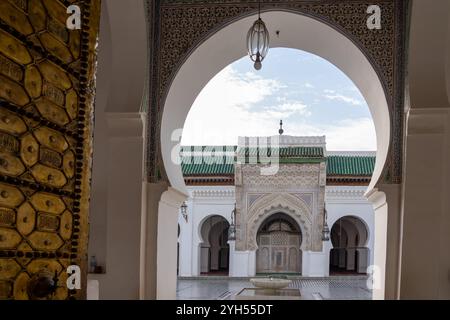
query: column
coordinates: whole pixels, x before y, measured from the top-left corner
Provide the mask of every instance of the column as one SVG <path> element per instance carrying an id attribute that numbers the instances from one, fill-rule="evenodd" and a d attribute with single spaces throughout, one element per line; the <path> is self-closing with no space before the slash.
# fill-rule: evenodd
<path id="1" fill-rule="evenodd" d="M 235 261 L 235 240 L 230 240 L 228 241 L 229 247 L 229 277 L 234 277 L 235 275 L 235 265 L 234 267 Z"/>
<path id="2" fill-rule="evenodd" d="M 143 129 L 143 120 L 139 113 L 102 113 L 97 120 L 100 132 L 95 141 L 90 215 L 91 230 L 89 242 L 89 255 L 96 255 L 98 263 L 105 268 L 105 274 L 91 274 L 90 279 L 99 281 L 99 299 L 138 299 L 140 284 L 140 236 L 142 187 L 143 173 L 143 152 L 144 148 Z"/>
<path id="3" fill-rule="evenodd" d="M 157 286 L 156 282 L 157 268 L 157 234 L 158 220 L 159 202 L 163 193 L 169 188 L 166 182 L 154 183 L 143 182 L 143 188 L 142 212 L 141 219 L 141 232 L 140 255 L 140 299 L 156 299 Z"/>
<path id="4" fill-rule="evenodd" d="M 248 255 L 248 276 L 253 277 L 256 275 L 256 250 L 252 250 L 254 251 L 247 251 Z"/>
<path id="5" fill-rule="evenodd" d="M 355 266 L 356 260 L 355 262 L 356 249 L 354 248 L 347 248 L 346 251 L 346 270 L 349 271 L 355 270 Z"/>
<path id="6" fill-rule="evenodd" d="M 176 299 L 177 269 L 177 223 L 181 205 L 188 197 L 184 194 L 173 188 L 169 187 L 169 189 L 163 193 L 159 202 L 157 236 L 157 240 L 156 293 L 157 299 L 161 299 L 165 300 L 169 299 L 173 300 Z"/>
<path id="7" fill-rule="evenodd" d="M 323 271 L 323 276 L 325 277 L 327 277 L 331 274 L 329 274 L 331 262 L 331 256 L 330 258 L 332 247 L 331 239 L 327 241 L 323 241 L 323 252 L 324 256 Z"/>
<path id="8" fill-rule="evenodd" d="M 179 221 L 181 232 L 179 239 L 180 250 L 179 253 L 179 276 L 185 277 L 189 277 L 193 275 L 192 270 L 192 257 L 193 259 L 192 250 L 193 237 L 194 227 L 194 220 L 192 200 L 188 200 L 186 203 L 187 205 L 188 221 L 186 221 L 182 218 L 179 218 Z"/>
<path id="9" fill-rule="evenodd" d="M 406 155 L 404 183 L 404 199 L 403 232 L 401 252 L 401 270 L 400 299 L 450 299 L 450 210 L 449 189 L 450 171 L 450 108 L 416 108 L 410 110 L 408 117 L 408 131 L 406 143 Z"/>
<path id="10" fill-rule="evenodd" d="M 235 247 L 235 240 L 231 240 L 227 242 L 230 246 L 229 277 L 252 277 L 256 275 L 256 251 L 237 251 Z"/>
<path id="11" fill-rule="evenodd" d="M 206 273 L 208 273 L 210 268 L 210 259 L 209 261 L 210 254 L 210 250 L 211 246 L 210 245 L 202 244 L 199 248 L 199 258 L 200 262 L 199 269 L 199 275 Z"/>
<path id="12" fill-rule="evenodd" d="M 374 209 L 374 259 L 373 267 L 375 286 L 373 292 L 373 298 L 377 300 L 386 299 L 398 299 L 399 289 L 399 279 L 401 224 L 401 185 L 395 184 L 382 184 L 367 195 L 368 199 L 372 204 Z"/>
<path id="13" fill-rule="evenodd" d="M 328 275 L 328 267 L 326 255 L 324 251 L 319 252 L 307 251 L 302 251 L 302 276 L 309 277 L 322 277 Z"/>

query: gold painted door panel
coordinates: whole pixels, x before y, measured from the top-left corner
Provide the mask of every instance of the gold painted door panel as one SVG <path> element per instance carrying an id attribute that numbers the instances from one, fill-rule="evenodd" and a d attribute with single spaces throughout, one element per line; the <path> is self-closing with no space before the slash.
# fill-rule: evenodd
<path id="1" fill-rule="evenodd" d="M 56 299 L 85 298 L 85 293 L 88 228 L 88 206 L 90 177 L 93 105 L 95 84 L 95 48 L 97 40 L 100 9 L 100 0 L 0 0 L 0 299 Z M 83 285 L 82 290 L 68 290 L 66 283 L 68 265 L 80 265 Z M 81 30 L 70 30 L 66 28 L 67 7 L 75 3 L 81 10 Z M 51 294 L 35 296 L 31 286 L 41 279 L 53 279 Z"/>

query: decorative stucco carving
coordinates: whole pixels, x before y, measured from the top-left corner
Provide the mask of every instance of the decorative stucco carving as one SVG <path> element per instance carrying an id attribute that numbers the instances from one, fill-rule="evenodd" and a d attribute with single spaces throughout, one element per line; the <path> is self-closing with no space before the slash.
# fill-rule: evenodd
<path id="1" fill-rule="evenodd" d="M 254 203 L 260 198 L 266 194 L 247 194 L 247 208 L 251 208 Z"/>
<path id="2" fill-rule="evenodd" d="M 235 164 L 235 185 L 238 186 L 242 185 L 242 168 L 240 164 Z"/>
<path id="3" fill-rule="evenodd" d="M 303 201 L 305 202 L 305 203 L 311 211 L 313 208 L 313 197 L 314 197 L 313 193 L 294 193 L 296 194 L 292 194 L 292 195 L 297 197 Z"/>
<path id="4" fill-rule="evenodd" d="M 234 190 L 220 190 L 202 189 L 199 189 L 192 191 L 192 197 L 195 198 L 217 198 L 221 199 L 226 198 L 234 198 L 235 194 Z"/>
<path id="5" fill-rule="evenodd" d="M 367 201 L 367 199 L 364 195 L 366 191 L 366 188 L 362 187 L 350 187 L 346 188 L 340 187 L 327 187 L 326 190 L 326 199 L 329 200 L 352 200 Z"/>
<path id="6" fill-rule="evenodd" d="M 292 199 L 289 199 L 288 195 L 280 195 L 266 206 L 258 209 L 255 209 L 247 223 L 247 249 L 252 251 L 257 249 L 257 239 L 256 239 L 259 228 L 264 221 L 266 219 L 272 215 L 280 212 L 288 215 L 295 220 L 301 229 L 302 239 L 301 249 L 306 251 L 311 250 L 311 214 L 305 205 L 300 205 L 297 198 L 297 202 L 298 206 L 294 205 Z"/>
<path id="7" fill-rule="evenodd" d="M 286 206 L 296 208 L 300 211 L 305 214 L 305 218 L 310 222 L 312 221 L 312 212 L 306 203 L 302 200 L 296 197 L 286 193 L 272 193 L 260 198 L 252 207 L 248 209 L 247 215 L 248 221 L 252 220 L 253 216 L 263 210 L 276 204 L 278 205 L 281 203 Z"/>
<path id="8" fill-rule="evenodd" d="M 277 175 L 260 175 L 260 166 L 256 165 L 246 165 L 242 167 L 243 178 L 242 179 L 247 190 L 255 189 L 260 190 L 272 189 L 276 190 L 280 188 L 285 188 L 314 187 L 318 185 L 319 181 L 319 176 L 320 164 L 305 164 L 300 166 L 280 165 Z"/>
<path id="9" fill-rule="evenodd" d="M 327 178 L 326 171 L 326 164 L 327 163 L 323 162 L 321 163 L 320 164 L 319 182 L 319 186 L 324 187 L 326 184 L 326 176 Z"/>
<path id="10" fill-rule="evenodd" d="M 322 247 L 321 235 L 324 207 L 324 187 L 319 186 L 321 173 L 325 167 L 319 163 L 310 164 L 305 163 L 293 165 L 281 164 L 277 174 L 268 176 L 261 175 L 260 165 L 246 164 L 240 165 L 242 177 L 242 185 L 236 186 L 237 224 L 236 250 L 255 250 L 257 233 L 262 222 L 273 213 L 281 212 L 285 213 L 289 212 L 298 223 L 301 228 L 303 237 L 302 249 L 307 250 L 320 251 Z"/>
<path id="11" fill-rule="evenodd" d="M 356 42 L 361 48 L 365 48 L 369 57 L 380 72 L 389 94 L 393 91 L 394 45 L 394 1 L 300 1 L 296 0 L 284 1 L 261 1 L 261 10 L 287 9 L 291 11 L 312 16 L 333 26 Z M 161 78 L 160 95 L 166 89 L 176 67 L 180 61 L 180 57 L 187 53 L 189 49 L 196 46 L 204 36 L 218 29 L 227 23 L 255 12 L 258 1 L 172 1 L 162 1 L 161 10 L 161 55 L 163 59 L 161 66 Z M 383 28 L 379 30 L 368 30 L 366 22 L 368 17 L 367 12 L 368 6 L 378 4 L 382 10 L 382 22 Z"/>
<path id="12" fill-rule="evenodd" d="M 385 171 L 385 180 L 389 183 L 399 183 L 401 179 L 403 124 L 404 79 L 404 53 L 406 9 L 409 1 L 397 0 L 344 0 L 340 1 L 330 0 L 262 0 L 261 4 L 262 10 L 287 10 L 315 18 L 335 28 L 354 42 L 371 61 L 384 86 L 390 107 L 393 128 L 390 154 Z M 159 179 L 163 170 L 160 157 L 159 138 L 159 131 L 165 96 L 176 73 L 184 61 L 194 49 L 212 34 L 226 25 L 243 17 L 256 13 L 259 1 L 253 0 L 175 0 L 148 1 L 151 45 L 150 96 L 148 154 L 147 158 L 148 176 L 151 181 Z M 371 5 L 379 5 L 382 11 L 382 28 L 378 30 L 368 30 L 366 23 L 368 17 L 367 8 Z"/>

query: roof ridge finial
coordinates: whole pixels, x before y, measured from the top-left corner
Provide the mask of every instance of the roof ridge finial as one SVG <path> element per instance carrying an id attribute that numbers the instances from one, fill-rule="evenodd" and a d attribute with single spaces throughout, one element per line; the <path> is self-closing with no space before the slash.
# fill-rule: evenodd
<path id="1" fill-rule="evenodd" d="M 281 136 L 284 132 L 283 127 L 283 122 L 284 121 L 280 120 L 280 126 L 279 133 Z"/>

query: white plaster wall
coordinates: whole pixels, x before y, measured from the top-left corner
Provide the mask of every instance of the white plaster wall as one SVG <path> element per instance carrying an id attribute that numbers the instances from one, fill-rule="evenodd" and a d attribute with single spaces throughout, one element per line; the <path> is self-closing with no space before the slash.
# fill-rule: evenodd
<path id="1" fill-rule="evenodd" d="M 256 251 L 235 251 L 235 241 L 229 241 L 230 249 L 230 262 L 229 277 L 250 277 L 255 276 L 256 272 Z"/>
<path id="2" fill-rule="evenodd" d="M 180 238 L 180 276 L 198 276 L 200 272 L 201 245 L 202 241 L 201 232 L 202 223 L 209 217 L 216 215 L 221 216 L 231 223 L 231 213 L 234 208 L 234 186 L 220 186 L 216 187 L 206 186 L 187 187 L 190 197 L 188 203 L 188 223 L 180 215 L 179 222 L 181 229 Z M 369 264 L 373 264 L 374 224 L 374 212 L 372 204 L 363 196 L 367 187 L 351 186 L 326 187 L 326 204 L 328 215 L 328 224 L 331 230 L 334 223 L 342 217 L 351 216 L 361 219 L 367 228 L 368 234 L 367 246 L 369 250 Z M 325 241 L 322 252 L 302 251 L 302 275 L 312 277 L 329 276 L 329 254 L 332 246 L 331 241 Z M 234 277 L 247 277 L 255 275 L 256 265 L 256 251 L 235 251 L 235 241 L 230 241 L 230 257 L 229 276 Z M 197 195 L 201 192 L 202 196 Z"/>
<path id="3" fill-rule="evenodd" d="M 327 266 L 326 252 L 322 251 L 323 252 L 304 251 L 302 257 L 302 276 L 309 277 L 320 277 L 327 276 L 328 264 Z"/>
<path id="4" fill-rule="evenodd" d="M 182 239 L 180 242 L 180 276 L 196 276 L 200 275 L 200 260 L 201 256 L 200 251 L 200 246 L 203 241 L 201 234 L 201 227 L 204 221 L 209 217 L 217 215 L 223 217 L 231 224 L 231 214 L 234 208 L 235 201 L 234 192 L 234 186 L 191 186 L 187 188 L 189 196 L 187 212 L 189 217 L 187 223 L 180 215 L 179 222 L 181 230 L 180 237 Z M 230 258 L 233 253 L 230 246 Z"/>
<path id="5" fill-rule="evenodd" d="M 325 200 L 328 217 L 327 221 L 330 230 L 335 222 L 341 218 L 347 216 L 352 216 L 361 219 L 367 228 L 368 234 L 367 246 L 370 250 L 369 257 L 369 265 L 373 264 L 374 231 L 374 212 L 372 204 L 363 195 L 368 187 L 350 186 L 326 186 Z M 308 277 L 318 277 L 329 276 L 329 269 L 330 251 L 333 247 L 330 240 L 323 242 L 323 248 L 322 252 L 317 252 L 307 251 L 303 252 L 302 269 L 302 275 Z M 342 267 L 346 266 L 342 263 Z"/>
<path id="6" fill-rule="evenodd" d="M 91 196 L 89 217 L 90 229 L 88 254 L 96 256 L 98 264 L 106 268 L 106 274 L 94 274 L 89 277 L 99 281 L 99 299 L 139 299 L 141 209 L 142 197 L 144 133 L 144 121 L 141 117 L 140 110 L 145 88 L 147 57 L 146 24 L 143 0 L 110 0 L 102 2 L 99 42 L 99 50 L 97 78 Z"/>

